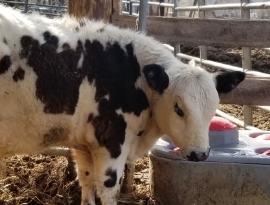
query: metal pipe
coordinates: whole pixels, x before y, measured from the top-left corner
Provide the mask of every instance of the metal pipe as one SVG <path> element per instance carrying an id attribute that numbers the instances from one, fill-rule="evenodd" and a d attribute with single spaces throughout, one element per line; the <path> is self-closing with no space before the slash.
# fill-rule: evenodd
<path id="1" fill-rule="evenodd" d="M 210 10 L 221 10 L 238 9 L 266 9 L 270 8 L 270 2 L 259 2 L 255 3 L 243 3 L 241 7 L 241 3 L 234 3 L 226 4 L 212 5 L 196 6 L 177 7 L 174 9 L 177 11 L 197 11 L 198 9 L 203 11 Z"/>
<path id="2" fill-rule="evenodd" d="M 148 5 L 148 0 L 140 0 L 139 16 L 138 31 L 140 31 L 144 33 L 146 32 L 146 21 L 147 17 Z"/>
<path id="3" fill-rule="evenodd" d="M 252 66 L 251 59 L 251 48 L 249 47 L 242 47 L 242 52 L 243 56 L 242 61 L 242 66 L 243 70 L 251 70 Z M 244 122 L 245 126 L 249 125 L 253 125 L 253 109 L 252 107 L 247 105 L 243 105 L 243 110 Z M 250 9 L 241 9 L 241 18 L 244 19 L 250 19 Z M 247 0 L 241 0 L 241 3 L 245 3 L 247 4 L 251 1 Z"/>
<path id="4" fill-rule="evenodd" d="M 27 13 L 28 11 L 28 0 L 25 0 L 25 2 L 24 7 L 25 5 L 24 9 L 24 13 Z"/>
<path id="5" fill-rule="evenodd" d="M 229 120 L 230 121 L 237 125 L 245 128 L 245 129 L 257 131 L 262 131 L 262 130 L 252 126 L 245 126 L 243 121 L 240 120 L 234 117 L 227 114 L 226 113 L 219 110 L 216 110 L 216 113 L 217 115 Z"/>
<path id="6" fill-rule="evenodd" d="M 200 60 L 200 58 L 195 57 L 180 53 L 178 53 L 177 56 L 178 57 L 188 60 L 195 60 L 195 62 L 200 63 L 200 62 L 205 65 L 211 66 L 226 70 L 237 71 L 243 71 L 243 69 L 239 67 L 228 65 L 221 63 L 216 62 L 208 60 Z M 248 74 L 260 77 L 270 77 L 270 75 L 268 74 L 263 73 L 256 71 L 246 71 L 245 70 L 246 74 Z"/>
<path id="7" fill-rule="evenodd" d="M 238 9 L 238 10 L 242 8 L 243 9 L 269 9 L 270 7 L 270 2 L 258 2 L 254 3 L 243 3 L 241 7 L 241 3 L 235 3 L 225 4 L 213 5 L 195 6 L 176 7 L 175 10 L 178 11 L 198 11 L 198 9 L 203 11 L 210 10 L 221 10 Z M 162 7 L 167 7 L 174 8 L 174 4 L 166 3 L 153 2 L 149 1 L 148 4 L 149 5 L 154 5 Z M 136 4 L 140 1 L 122 1 L 123 3 L 128 2 L 133 2 L 135 3 L 134 6 L 139 6 L 139 4 Z"/>
<path id="8" fill-rule="evenodd" d="M 262 109 L 268 111 L 270 111 L 270 106 L 252 106 L 254 107 Z"/>
<path id="9" fill-rule="evenodd" d="M 25 2 L 20 2 L 12 1 L 8 1 L 0 0 L 0 3 L 13 4 L 25 5 L 25 3 L 26 1 L 29 3 L 26 4 L 33 6 L 42 7 L 57 8 L 68 9 L 68 7 L 66 6 L 62 6 L 46 5 L 42 4 L 30 3 L 29 2 L 30 1 L 26 0 L 25 1 Z"/>

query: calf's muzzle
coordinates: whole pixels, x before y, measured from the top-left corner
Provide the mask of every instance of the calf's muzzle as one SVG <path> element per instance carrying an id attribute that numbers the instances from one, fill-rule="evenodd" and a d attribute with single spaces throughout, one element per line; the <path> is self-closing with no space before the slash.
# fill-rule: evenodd
<path id="1" fill-rule="evenodd" d="M 194 161 L 196 162 L 201 161 L 205 161 L 208 157 L 210 152 L 210 148 L 206 148 L 208 149 L 204 152 L 192 150 L 189 154 L 186 154 L 182 157 L 186 158 L 189 161 Z"/>

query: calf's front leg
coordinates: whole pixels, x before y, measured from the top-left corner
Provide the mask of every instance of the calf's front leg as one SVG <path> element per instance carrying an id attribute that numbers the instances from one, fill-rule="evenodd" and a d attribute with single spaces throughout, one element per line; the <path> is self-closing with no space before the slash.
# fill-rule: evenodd
<path id="1" fill-rule="evenodd" d="M 92 151 L 93 156 L 94 168 L 94 173 L 97 191 L 98 196 L 101 198 L 102 204 L 103 205 L 117 205 L 117 199 L 120 193 L 120 187 L 122 175 L 127 156 L 127 151 L 122 151 L 120 155 L 116 158 L 111 158 L 110 154 L 106 148 L 102 147 L 99 148 L 99 149 Z"/>
<path id="2" fill-rule="evenodd" d="M 95 205 L 95 190 L 94 171 L 94 167 L 92 156 L 90 152 L 82 151 L 78 150 L 74 150 L 73 153 L 74 160 L 76 161 L 77 172 L 77 176 L 79 181 L 79 183 L 82 189 L 81 204 L 82 205 Z"/>

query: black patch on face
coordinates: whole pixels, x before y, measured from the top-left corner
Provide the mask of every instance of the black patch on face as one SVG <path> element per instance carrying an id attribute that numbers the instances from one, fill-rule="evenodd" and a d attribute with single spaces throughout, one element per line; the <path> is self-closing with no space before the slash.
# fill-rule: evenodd
<path id="1" fill-rule="evenodd" d="M 144 74 L 149 87 L 161 94 L 162 94 L 164 90 L 168 87 L 169 83 L 169 78 L 167 74 L 161 66 L 156 64 L 149 64 L 151 65 L 147 65 L 143 68 L 143 72 Z"/>
<path id="2" fill-rule="evenodd" d="M 57 36 L 53 35 L 51 35 L 51 33 L 47 31 L 43 33 L 43 36 L 46 43 L 47 44 L 54 45 L 57 49 L 58 45 L 59 40 Z"/>
<path id="3" fill-rule="evenodd" d="M 44 134 L 43 141 L 43 146 L 46 146 L 51 145 L 56 143 L 65 141 L 67 137 L 67 133 L 64 129 L 60 127 L 58 127 L 50 129 L 48 133 Z"/>
<path id="4" fill-rule="evenodd" d="M 227 93 L 231 91 L 235 88 L 236 88 L 238 84 L 242 82 L 245 78 L 245 73 L 243 72 L 237 71 L 233 71 L 235 72 L 227 72 L 219 73 L 216 77 L 216 88 L 219 94 L 220 93 Z"/>
<path id="5" fill-rule="evenodd" d="M 137 134 L 137 136 L 141 136 L 142 135 L 144 131 L 143 130 L 141 131 Z"/>
<path id="6" fill-rule="evenodd" d="M 4 55 L 0 61 L 0 74 L 4 74 L 9 68 L 11 65 L 11 63 L 10 56 L 5 55 L 5 57 Z"/>
<path id="7" fill-rule="evenodd" d="M 88 170 L 87 172 L 86 170 L 85 175 L 88 176 L 89 174 Z"/>
<path id="8" fill-rule="evenodd" d="M 23 80 L 24 78 L 25 72 L 20 66 L 15 72 L 13 76 L 13 80 L 16 82 L 20 81 L 18 80 Z"/>
<path id="9" fill-rule="evenodd" d="M 108 168 L 106 171 L 105 175 L 110 177 L 109 178 L 109 179 L 104 182 L 104 186 L 108 188 L 114 187 L 116 183 L 117 178 L 117 174 L 116 170 L 112 170 L 112 168 Z"/>
<path id="10" fill-rule="evenodd" d="M 7 43 L 7 41 L 4 37 L 3 41 L 6 45 Z"/>

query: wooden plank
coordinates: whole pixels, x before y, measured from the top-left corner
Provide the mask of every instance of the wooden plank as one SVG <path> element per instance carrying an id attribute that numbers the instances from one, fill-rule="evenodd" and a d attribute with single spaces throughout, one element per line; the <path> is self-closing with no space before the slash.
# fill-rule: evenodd
<path id="1" fill-rule="evenodd" d="M 74 0 L 69 0 L 69 14 L 73 15 L 79 18 L 83 17 L 87 17 L 92 19 L 101 20 L 101 19 L 106 22 L 110 22 L 110 20 L 112 13 L 112 0 L 80 0 L 82 1 Z"/>
<path id="2" fill-rule="evenodd" d="M 187 44 L 211 46 L 240 47 L 270 47 L 270 20 L 243 20 L 239 19 L 235 20 L 213 19 L 198 19 L 159 17 L 147 17 L 147 35 L 153 36 L 161 42 L 168 43 L 173 45 L 177 44 Z M 127 28 L 134 28 L 135 22 L 135 18 L 130 16 L 124 16 L 112 15 L 112 23 L 121 27 Z"/>
<path id="3" fill-rule="evenodd" d="M 269 106 L 270 98 L 270 91 L 269 93 L 270 87 L 270 78 L 256 78 L 248 77 L 241 84 L 240 83 L 236 89 L 229 93 L 220 95 L 220 103 L 223 104 L 230 104 L 249 105 L 256 105 Z"/>
<path id="4" fill-rule="evenodd" d="M 134 16 L 120 15 L 113 15 L 112 18 L 112 24 L 113 24 L 119 27 L 123 28 L 127 28 L 131 29 L 136 30 L 136 19 L 138 19 Z"/>

